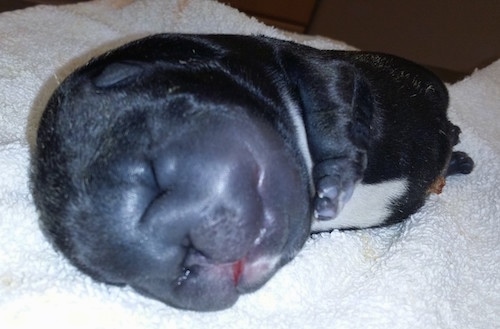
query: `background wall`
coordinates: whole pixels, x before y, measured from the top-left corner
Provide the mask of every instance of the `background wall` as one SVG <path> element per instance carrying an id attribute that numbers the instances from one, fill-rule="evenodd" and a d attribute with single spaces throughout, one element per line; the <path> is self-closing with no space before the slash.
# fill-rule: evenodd
<path id="1" fill-rule="evenodd" d="M 478 68 L 485 66 L 500 57 L 500 0 L 316 0 L 218 0 L 256 17 L 266 23 L 295 32 L 326 36 L 344 41 L 361 49 L 392 53 L 413 60 L 430 68 L 447 81 L 454 81 Z M 82 0 L 0 0 L 0 11 L 16 9 L 40 3 L 60 4 L 77 2 Z"/>
<path id="2" fill-rule="evenodd" d="M 478 67 L 483 67 L 500 57 L 500 1 L 494 0 L 407 0 L 403 1 L 385 0 L 318 0 L 315 12 L 307 30 L 308 34 L 319 34 L 346 41 L 351 44 L 364 50 L 384 51 L 402 56 L 432 67 L 436 67 L 458 73 L 467 73 Z"/>

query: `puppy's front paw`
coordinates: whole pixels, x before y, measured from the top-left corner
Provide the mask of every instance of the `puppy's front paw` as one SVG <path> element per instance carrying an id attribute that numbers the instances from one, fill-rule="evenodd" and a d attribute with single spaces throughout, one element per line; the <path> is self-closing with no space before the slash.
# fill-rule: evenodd
<path id="1" fill-rule="evenodd" d="M 355 182 L 354 181 L 344 182 L 341 179 L 330 176 L 326 176 L 318 181 L 315 199 L 314 200 L 314 215 L 316 219 L 323 220 L 328 220 L 334 218 L 339 214 L 343 207 L 351 197 L 354 190 Z"/>
<path id="2" fill-rule="evenodd" d="M 314 210 L 313 208 L 314 217 L 319 220 L 329 220 L 335 218 L 352 196 L 355 186 L 362 178 L 363 173 L 366 166 L 365 155 L 363 154 L 355 159 L 340 159 L 323 161 L 314 167 L 315 177 L 319 177 L 315 180 L 316 194 L 313 202 Z"/>

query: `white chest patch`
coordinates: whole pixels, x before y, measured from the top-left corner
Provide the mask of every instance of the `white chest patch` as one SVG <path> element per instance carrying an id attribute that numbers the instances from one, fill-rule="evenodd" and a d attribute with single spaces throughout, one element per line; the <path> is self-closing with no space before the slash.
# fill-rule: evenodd
<path id="1" fill-rule="evenodd" d="M 330 231 L 334 229 L 347 228 L 364 228 L 374 226 L 381 224 L 391 215 L 390 208 L 391 202 L 404 195 L 407 190 L 408 182 L 406 179 L 400 179 L 374 184 L 359 184 L 355 189 L 351 198 L 346 204 L 338 216 L 332 220 L 320 221 L 313 219 L 312 224 L 312 232 Z"/>
<path id="2" fill-rule="evenodd" d="M 284 100 L 287 108 L 292 119 L 299 148 L 304 160 L 308 171 L 309 176 L 311 176 L 312 169 L 313 163 L 310 153 L 308 145 L 308 141 L 304 122 L 298 106 L 291 98 L 288 94 L 281 94 Z"/>

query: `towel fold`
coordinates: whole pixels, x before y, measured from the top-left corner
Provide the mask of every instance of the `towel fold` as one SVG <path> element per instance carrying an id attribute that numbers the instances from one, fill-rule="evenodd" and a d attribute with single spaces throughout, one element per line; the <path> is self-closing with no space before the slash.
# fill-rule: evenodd
<path id="1" fill-rule="evenodd" d="M 38 119 L 54 86 L 76 67 L 95 55 L 122 43 L 151 33 L 170 32 L 261 34 L 300 42 L 320 48 L 349 49 L 344 43 L 321 38 L 290 34 L 266 26 L 227 6 L 209 0 L 136 0 L 125 6 L 116 6 L 117 1 L 103 0 L 64 6 L 42 6 L 0 14 L 0 197 L 0 328 L 33 328 L 44 326 L 60 328 L 295 328 L 496 328 L 500 322 L 500 130 L 500 60 L 449 87 L 451 100 L 450 118 L 463 129 L 458 149 L 469 152 L 477 164 L 471 175 L 450 177 L 442 194 L 432 196 L 424 207 L 404 223 L 390 227 L 370 230 L 324 233 L 312 237 L 298 256 L 259 291 L 242 297 L 232 309 L 214 313 L 200 313 L 177 310 L 137 294 L 128 288 L 118 288 L 96 283 L 79 272 L 49 245 L 40 232 L 28 182 L 29 153 Z"/>

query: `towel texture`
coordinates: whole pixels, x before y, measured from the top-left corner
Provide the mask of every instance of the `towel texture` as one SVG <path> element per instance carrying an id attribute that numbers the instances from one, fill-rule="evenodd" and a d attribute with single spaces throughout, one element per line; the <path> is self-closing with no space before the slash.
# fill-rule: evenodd
<path id="1" fill-rule="evenodd" d="M 345 44 L 321 38 L 288 34 L 266 26 L 230 8 L 213 1 L 195 0 L 139 0 L 120 6 L 117 0 L 102 0 L 60 7 L 42 6 L 0 14 L 0 243 L 0 328 L 34 328 L 44 326 L 55 328 L 330 328 L 499 328 L 500 318 L 500 82 L 500 60 L 450 87 L 451 104 L 450 117 L 464 131 L 458 148 L 467 152 L 476 160 L 476 168 L 471 175 L 450 177 L 442 194 L 432 197 L 422 209 L 402 224 L 387 228 L 358 231 L 324 233 L 311 238 L 296 259 L 284 268 L 265 286 L 255 293 L 242 297 L 232 309 L 214 313 L 197 313 L 176 310 L 156 301 L 144 298 L 130 290 L 98 284 L 81 274 L 49 245 L 39 231 L 36 212 L 28 188 L 29 151 L 38 119 L 50 94 L 61 79 L 92 56 L 121 43 L 150 33 L 173 32 L 260 34 L 294 40 L 321 48 L 348 49 Z"/>

